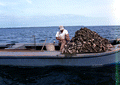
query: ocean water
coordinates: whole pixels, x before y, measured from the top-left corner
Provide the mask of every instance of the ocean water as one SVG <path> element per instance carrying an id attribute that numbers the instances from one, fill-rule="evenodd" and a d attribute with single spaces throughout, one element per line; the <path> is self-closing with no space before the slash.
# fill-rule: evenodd
<path id="1" fill-rule="evenodd" d="M 39 67 L 23 67 L 5 66 L 0 66 L 0 85 L 120 85 L 120 64 L 114 64 L 116 65 L 112 65 L 97 67 L 80 67 L 76 66 L 72 67 L 66 66 L 57 66 Z M 0 28 L 0 43 L 9 43 L 15 41 L 13 42 L 20 43 L 33 43 L 34 41 L 33 35 L 35 35 L 36 41 L 38 43 L 42 43 L 46 41 L 45 40 L 47 37 L 47 41 L 46 42 L 51 43 L 54 41 L 57 43 L 59 42 L 55 39 L 56 32 L 59 30 L 58 27 L 29 27 L 27 28 Z M 87 28 L 91 29 L 91 30 L 96 32 L 103 37 L 109 39 L 109 40 L 112 39 L 120 38 L 120 26 L 87 26 Z M 65 29 L 67 29 L 69 33 L 70 37 L 70 38 L 74 37 L 76 31 L 80 29 L 80 28 L 84 26 L 66 26 Z"/>
<path id="2" fill-rule="evenodd" d="M 14 67 L 4 66 L 0 66 L 0 85 L 120 85 L 119 81 L 120 75 L 120 71 L 119 73 L 120 66 L 114 65 L 110 65 L 112 66 L 96 67 L 67 67 L 61 66 L 43 67 L 31 67 L 33 68 L 27 67 Z"/>
<path id="3" fill-rule="evenodd" d="M 55 37 L 57 31 L 59 31 L 58 27 L 29 27 L 25 28 L 23 27 L 21 28 L 17 29 L 19 28 L 0 28 L 0 43 L 9 43 L 13 41 L 17 43 L 32 43 L 34 42 L 34 38 L 33 35 L 34 35 L 36 39 L 36 43 L 41 43 L 45 42 L 46 37 L 47 38 L 46 42 L 51 43 L 53 43 L 55 40 L 57 44 L 58 42 Z M 117 39 L 115 38 L 120 37 L 120 26 L 87 26 L 87 28 L 89 28 L 91 30 L 96 32 L 103 37 L 109 39 Z M 70 40 L 73 36 L 74 37 L 76 31 L 80 29 L 80 28 L 84 26 L 66 26 L 65 29 L 67 29 L 69 33 L 70 37 Z"/>

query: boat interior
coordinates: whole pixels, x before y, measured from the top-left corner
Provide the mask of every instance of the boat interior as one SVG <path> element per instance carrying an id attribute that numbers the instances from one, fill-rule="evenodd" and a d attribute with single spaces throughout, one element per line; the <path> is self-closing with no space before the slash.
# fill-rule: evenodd
<path id="1" fill-rule="evenodd" d="M 52 48 L 50 48 L 50 45 L 49 48 L 49 49 L 53 49 L 53 50 L 58 51 L 60 50 L 60 46 L 56 44 L 57 45 L 52 44 L 50 43 L 46 43 L 44 46 L 44 43 L 36 43 L 36 45 L 33 43 L 28 43 L 22 44 L 24 43 L 20 44 L 22 43 L 11 44 L 5 43 L 7 44 L 0 44 L 0 51 L 5 50 L 3 51 L 7 50 L 11 51 L 9 50 L 17 50 L 15 51 L 20 50 L 18 51 L 22 50 L 26 51 L 24 50 L 38 51 L 42 50 L 47 51 L 48 49 L 48 44 L 51 44 L 53 46 L 54 45 L 54 49 Z"/>
<path id="2" fill-rule="evenodd" d="M 27 46 L 26 44 L 25 48 L 29 50 L 32 49 L 38 50 L 42 50 L 43 47 L 43 50 L 47 50 L 47 46 L 45 45 L 44 47 L 43 45 L 39 46 Z M 60 46 L 56 45 L 54 46 L 56 51 L 59 51 L 60 50 Z"/>
<path id="3" fill-rule="evenodd" d="M 4 44 L 0 44 L 0 51 L 5 50 L 3 51 L 7 50 L 9 51 L 12 50 L 25 50 L 23 51 L 28 50 L 41 51 L 42 50 L 46 51 L 51 51 L 51 49 L 54 49 L 52 51 L 59 51 L 60 50 L 60 46 L 58 44 L 54 43 L 45 43 L 47 44 L 43 43 L 2 43 Z M 120 41 L 117 42 L 116 40 L 112 40 L 109 42 L 113 45 L 115 45 L 120 44 Z M 49 46 L 48 47 L 48 45 L 49 45 Z M 53 46 L 54 46 L 54 47 L 53 48 Z M 48 50 L 48 49 L 49 49 L 50 50 Z"/>

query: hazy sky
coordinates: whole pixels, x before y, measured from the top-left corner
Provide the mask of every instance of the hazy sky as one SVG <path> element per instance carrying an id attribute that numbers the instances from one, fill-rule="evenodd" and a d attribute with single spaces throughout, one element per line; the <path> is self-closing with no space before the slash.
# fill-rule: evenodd
<path id="1" fill-rule="evenodd" d="M 119 10 L 120 6 L 120 0 L 0 0 L 0 27 L 23 27 L 28 26 L 26 27 L 37 26 L 55 26 L 64 25 L 68 26 L 79 25 L 89 26 L 100 25 L 119 25 L 120 23 L 120 14 Z"/>

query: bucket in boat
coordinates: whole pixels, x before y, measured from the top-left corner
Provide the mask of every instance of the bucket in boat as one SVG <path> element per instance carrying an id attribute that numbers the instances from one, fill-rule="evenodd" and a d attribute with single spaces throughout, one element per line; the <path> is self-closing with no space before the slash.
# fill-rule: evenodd
<path id="1" fill-rule="evenodd" d="M 53 43 L 50 43 L 46 45 L 47 52 L 48 51 L 55 51 L 55 47 Z"/>

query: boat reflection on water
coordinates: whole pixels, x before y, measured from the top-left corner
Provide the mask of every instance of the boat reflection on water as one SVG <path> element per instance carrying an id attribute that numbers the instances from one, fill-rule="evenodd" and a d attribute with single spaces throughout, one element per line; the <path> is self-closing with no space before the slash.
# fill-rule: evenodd
<path id="1" fill-rule="evenodd" d="M 79 85 L 77 84 L 90 85 L 118 85 L 119 77 L 120 74 L 119 74 L 118 70 L 120 70 L 120 66 L 118 63 L 117 65 L 113 64 L 115 65 L 110 65 L 98 67 L 90 67 L 70 66 L 56 66 L 38 67 L 18 67 L 4 66 L 0 66 L 0 84 L 3 85 L 7 84 L 8 85 L 17 85 L 15 84 L 24 85 L 31 85 L 35 84 L 40 85 L 46 85 L 50 84 L 54 85 L 59 84 L 74 84 Z"/>

